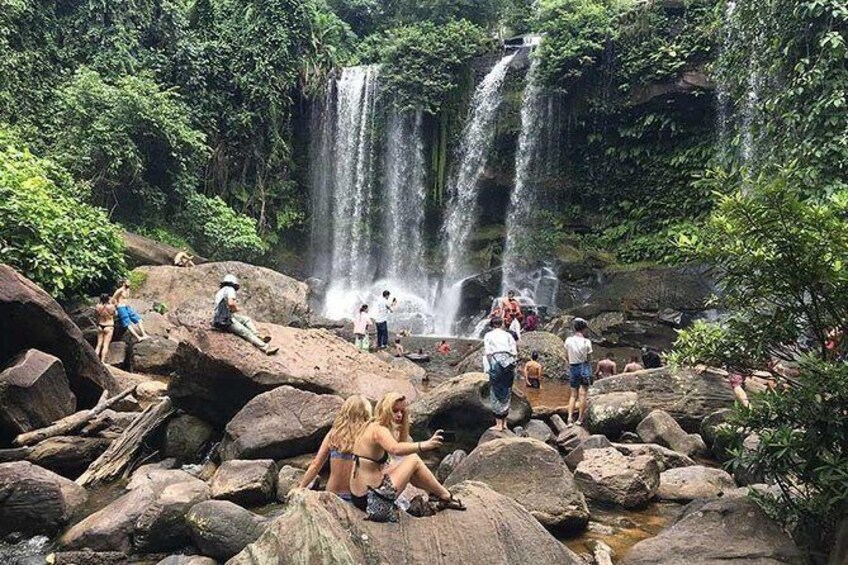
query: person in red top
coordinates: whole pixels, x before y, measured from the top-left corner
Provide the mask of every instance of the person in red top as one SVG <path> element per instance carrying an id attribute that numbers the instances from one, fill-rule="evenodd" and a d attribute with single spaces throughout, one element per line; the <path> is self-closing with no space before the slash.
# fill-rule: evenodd
<path id="1" fill-rule="evenodd" d="M 536 331 L 538 327 L 539 319 L 537 314 L 535 310 L 531 310 L 525 318 L 522 329 L 525 332 L 531 332 Z"/>
<path id="2" fill-rule="evenodd" d="M 451 348 L 449 344 L 444 340 L 442 340 L 437 348 L 437 353 L 445 355 L 451 352 Z"/>
<path id="3" fill-rule="evenodd" d="M 518 319 L 520 323 L 523 318 L 519 302 L 515 297 L 515 291 L 510 290 L 502 303 L 504 326 L 508 328 L 513 319 Z"/>

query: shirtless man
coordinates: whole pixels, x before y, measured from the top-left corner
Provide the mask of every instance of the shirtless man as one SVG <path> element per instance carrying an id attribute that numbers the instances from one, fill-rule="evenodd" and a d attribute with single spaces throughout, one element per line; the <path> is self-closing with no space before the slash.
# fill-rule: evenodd
<path id="1" fill-rule="evenodd" d="M 611 352 L 606 355 L 606 358 L 599 360 L 597 364 L 596 373 L 597 378 L 600 379 L 614 375 L 617 373 L 617 365 L 614 359 L 614 353 Z"/>
<path id="2" fill-rule="evenodd" d="M 630 357 L 630 362 L 626 364 L 623 370 L 624 373 L 627 373 L 639 371 L 643 369 L 642 365 L 639 362 L 639 355 L 634 355 Z"/>
<path id="3" fill-rule="evenodd" d="M 112 300 L 116 308 L 119 323 L 124 327 L 139 341 L 149 339 L 149 336 L 143 327 L 141 318 L 135 309 L 124 302 L 130 298 L 130 283 L 129 279 L 124 279 L 118 289 L 113 295 Z"/>
<path id="4" fill-rule="evenodd" d="M 100 301 L 95 307 L 95 312 L 97 323 L 97 342 L 95 352 L 103 363 L 105 363 L 114 330 L 114 318 L 116 310 L 108 294 L 101 294 Z"/>
<path id="5" fill-rule="evenodd" d="M 175 266 L 182 267 L 194 267 L 195 265 L 193 261 L 194 256 L 190 255 L 184 251 L 179 251 L 175 256 L 173 261 Z"/>

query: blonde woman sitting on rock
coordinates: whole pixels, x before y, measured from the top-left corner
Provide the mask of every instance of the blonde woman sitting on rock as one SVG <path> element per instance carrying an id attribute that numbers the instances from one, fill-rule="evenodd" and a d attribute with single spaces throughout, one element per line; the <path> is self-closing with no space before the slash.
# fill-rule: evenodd
<path id="1" fill-rule="evenodd" d="M 438 430 L 430 439 L 422 442 L 411 442 L 409 434 L 409 418 L 405 397 L 397 393 L 387 393 L 377 404 L 374 418 L 363 430 L 355 442 L 353 451 L 354 465 L 350 483 L 353 504 L 367 513 L 368 520 L 384 522 L 397 520 L 397 508 L 395 504 L 398 495 L 410 484 L 427 492 L 430 496 L 430 501 L 440 510 L 448 509 L 465 510 L 463 503 L 442 486 L 420 458 L 417 453 L 435 450 L 442 445 L 442 431 Z M 389 455 L 396 457 L 404 456 L 402 461 L 388 468 Z"/>
<path id="2" fill-rule="evenodd" d="M 326 489 L 351 503 L 350 480 L 353 468 L 353 443 L 363 429 L 368 425 L 372 417 L 372 409 L 371 404 L 364 396 L 355 395 L 348 398 L 341 407 L 334 421 L 331 429 L 324 438 L 318 452 L 300 482 L 299 488 L 307 488 L 316 478 L 329 458 L 330 464 L 330 472 Z"/>

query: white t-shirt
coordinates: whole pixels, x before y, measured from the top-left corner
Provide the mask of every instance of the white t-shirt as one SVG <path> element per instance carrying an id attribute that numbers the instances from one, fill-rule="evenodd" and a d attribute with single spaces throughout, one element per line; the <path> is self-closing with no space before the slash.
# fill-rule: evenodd
<path id="1" fill-rule="evenodd" d="M 353 331 L 356 334 L 367 334 L 367 326 L 371 319 L 367 312 L 359 312 L 354 320 Z"/>
<path id="2" fill-rule="evenodd" d="M 236 293 L 235 289 L 230 286 L 222 286 L 217 292 L 215 296 L 215 304 L 216 309 L 221 300 L 227 298 L 236 299 Z"/>
<path id="3" fill-rule="evenodd" d="M 505 352 L 517 356 L 517 352 L 516 341 L 510 333 L 500 328 L 495 328 L 484 335 L 484 354 L 489 355 L 500 352 Z"/>
<path id="4" fill-rule="evenodd" d="M 391 305 L 390 298 L 388 299 L 381 298 L 377 303 L 376 312 L 374 318 L 375 323 L 380 323 L 387 322 L 389 314 L 391 311 Z"/>
<path id="5" fill-rule="evenodd" d="M 592 345 L 590 340 L 580 335 L 575 334 L 567 338 L 565 344 L 568 358 L 570 364 L 576 364 L 588 362 L 590 356 L 592 352 Z"/>

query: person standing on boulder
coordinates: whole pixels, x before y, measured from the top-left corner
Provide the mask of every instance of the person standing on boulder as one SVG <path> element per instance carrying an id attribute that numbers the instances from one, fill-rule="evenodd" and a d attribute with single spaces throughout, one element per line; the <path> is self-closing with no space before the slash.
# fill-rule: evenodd
<path id="1" fill-rule="evenodd" d="M 388 346 L 388 319 L 389 315 L 398 302 L 395 298 L 390 301 L 390 291 L 384 290 L 382 294 L 382 298 L 378 303 L 374 319 L 377 331 L 377 350 L 384 349 Z"/>
<path id="2" fill-rule="evenodd" d="M 516 342 L 512 335 L 503 329 L 503 319 L 493 317 L 490 323 L 492 329 L 484 336 L 484 355 L 483 362 L 485 371 L 489 375 L 490 391 L 490 398 L 495 424 L 492 429 L 499 431 L 505 430 L 507 426 L 506 422 L 510 407 L 511 399 L 511 392 L 514 380 L 517 361 L 517 351 Z"/>
<path id="3" fill-rule="evenodd" d="M 213 326 L 218 329 L 232 333 L 249 342 L 268 355 L 275 355 L 280 348 L 269 346 L 270 336 L 260 337 L 258 331 L 253 322 L 249 317 L 238 313 L 237 292 L 240 287 L 238 280 L 233 274 L 227 274 L 221 281 L 219 290 L 216 294 L 213 321 Z"/>
<path id="4" fill-rule="evenodd" d="M 368 312 L 368 304 L 362 304 L 353 324 L 354 342 L 355 346 L 359 349 L 367 352 L 370 347 L 370 341 L 367 332 L 368 327 L 372 320 Z"/>
<path id="5" fill-rule="evenodd" d="M 142 320 L 137 311 L 125 302 L 130 296 L 130 283 L 129 279 L 124 279 L 112 297 L 112 300 L 116 308 L 116 312 L 120 324 L 128 330 L 133 337 L 140 341 L 145 340 L 149 338 L 142 324 Z"/>
<path id="6" fill-rule="evenodd" d="M 573 322 L 574 334 L 566 339 L 565 344 L 570 367 L 570 386 L 572 390 L 569 401 L 567 426 L 574 425 L 573 416 L 575 401 L 579 397 L 579 404 L 577 425 L 583 425 L 587 393 L 592 381 L 591 359 L 592 349 L 591 341 L 584 335 L 589 326 L 583 318 L 576 318 Z"/>
<path id="7" fill-rule="evenodd" d="M 97 324 L 97 342 L 95 350 L 96 353 L 103 363 L 105 364 L 114 330 L 114 318 L 116 311 L 116 307 L 112 304 L 111 297 L 107 294 L 101 294 L 100 301 L 95 307 L 95 312 Z"/>

